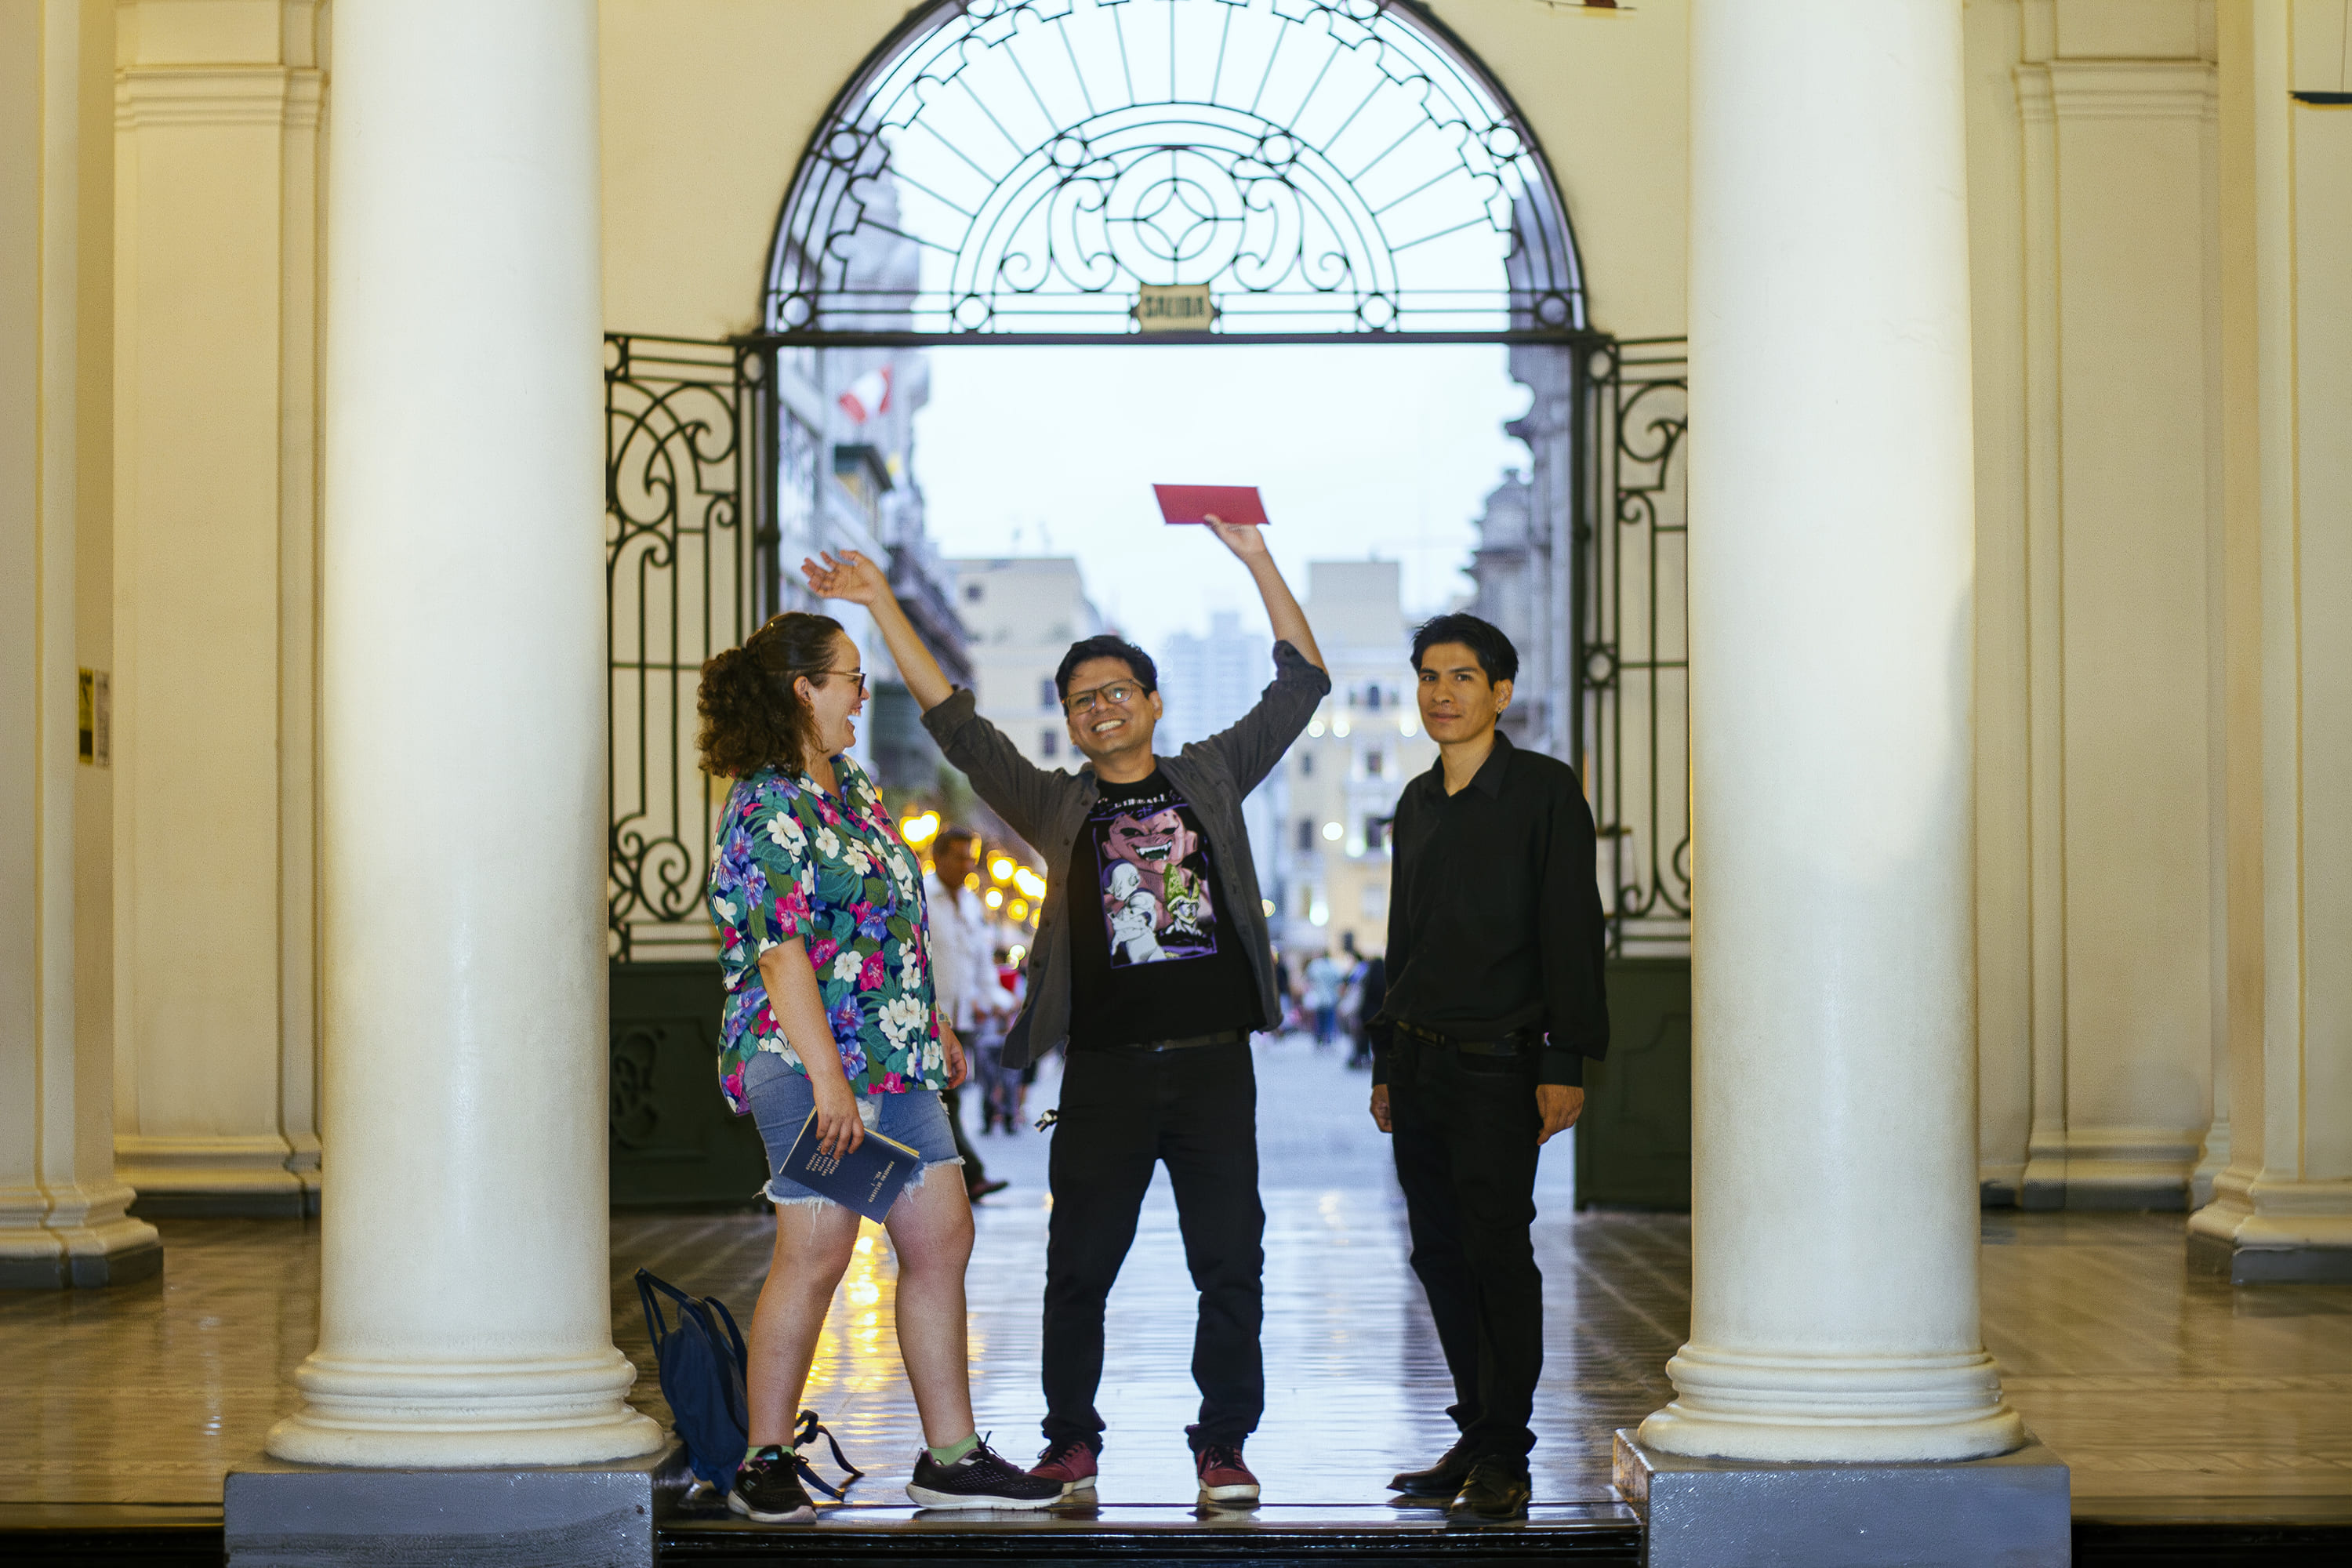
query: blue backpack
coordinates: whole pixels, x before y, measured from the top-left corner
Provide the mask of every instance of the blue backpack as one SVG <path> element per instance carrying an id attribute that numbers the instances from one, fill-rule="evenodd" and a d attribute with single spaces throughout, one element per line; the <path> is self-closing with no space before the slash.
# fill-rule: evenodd
<path id="1" fill-rule="evenodd" d="M 724 1494 L 731 1489 L 748 1446 L 747 1351 L 743 1338 L 726 1305 L 716 1297 L 695 1299 L 641 1268 L 635 1276 L 656 1355 L 659 1383 L 695 1477 Z M 812 1410 L 801 1411 L 791 1450 L 803 1480 L 836 1501 L 863 1473 L 846 1460 L 836 1439 Z M 823 1436 L 845 1478 L 839 1488 L 823 1481 L 799 1451 Z M 678 1320 L 674 1330 L 664 1321 L 656 1293 L 670 1298 Z"/>
<path id="2" fill-rule="evenodd" d="M 660 1387 L 672 1412 L 677 1434 L 687 1447 L 688 1465 L 695 1476 L 723 1493 L 730 1490 L 748 1445 L 747 1352 L 743 1338 L 728 1309 L 716 1296 L 696 1300 L 641 1268 L 635 1275 L 656 1356 Z M 672 1300 L 677 1319 L 675 1329 L 665 1323 L 656 1292 Z"/>

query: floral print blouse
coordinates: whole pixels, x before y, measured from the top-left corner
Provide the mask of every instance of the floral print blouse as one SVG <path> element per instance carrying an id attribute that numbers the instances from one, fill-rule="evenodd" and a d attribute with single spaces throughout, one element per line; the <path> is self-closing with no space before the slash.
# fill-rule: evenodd
<path id="1" fill-rule="evenodd" d="M 720 1028 L 719 1077 L 732 1111 L 747 1112 L 743 1071 L 755 1050 L 774 1052 L 794 1071 L 805 1073 L 772 1011 L 757 963 L 762 953 L 797 936 L 803 942 L 849 1084 L 857 1094 L 877 1095 L 945 1087 L 945 1063 L 935 1015 L 920 863 L 898 837 L 877 789 L 857 763 L 841 755 L 832 759 L 840 796 L 828 795 L 807 775 L 766 769 L 734 783 L 724 807 L 714 845 L 709 903 L 720 934 L 720 960 L 727 987 Z"/>

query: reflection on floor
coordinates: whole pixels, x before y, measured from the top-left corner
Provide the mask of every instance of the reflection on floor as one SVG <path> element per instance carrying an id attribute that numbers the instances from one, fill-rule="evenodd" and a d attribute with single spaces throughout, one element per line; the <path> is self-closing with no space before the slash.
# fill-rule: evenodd
<path id="1" fill-rule="evenodd" d="M 1985 1336 L 2028 1423 L 2073 1466 L 2078 1514 L 2098 1500 L 2241 1499 L 2312 1500 L 2303 1510 L 2336 1512 L 2352 1487 L 2352 1286 L 2229 1287 L 2184 1271 L 2179 1215 L 1987 1215 L 1984 1250 Z M 291 1404 L 290 1373 L 316 1339 L 316 1224 L 276 1220 L 166 1220 L 164 1278 L 115 1290 L 0 1296 L 0 1502 L 218 1503 L 222 1476 Z M 1380 1137 L 1362 1118 L 1365 1079 L 1299 1041 L 1261 1052 L 1261 1124 L 1268 1215 L 1267 1415 L 1248 1450 L 1270 1506 L 1378 1504 L 1390 1472 L 1433 1458 L 1449 1442 L 1444 1369 L 1403 1256 L 1402 1217 Z M 1680 1217 L 1570 1214 L 1566 1148 L 1547 1151 L 1538 1234 L 1551 1327 L 1535 1460 L 1537 1499 L 1570 1515 L 1608 1504 L 1607 1436 L 1670 1397 L 1662 1366 L 1686 1330 L 1688 1226 Z M 1155 1191 L 1112 1305 L 1102 1501 L 1108 1507 L 1187 1502 L 1193 1490 L 1181 1429 L 1195 1408 L 1188 1371 L 1192 1300 L 1164 1183 Z M 1045 1225 L 1042 1137 L 1029 1131 L 979 1141 L 992 1171 L 1014 1184 L 982 1207 L 971 1287 L 976 1407 L 1002 1450 L 1024 1457 L 1037 1446 L 1036 1317 Z M 919 1434 L 894 1349 L 887 1238 L 870 1230 L 829 1322 L 810 1397 L 870 1475 L 853 1496 L 895 1505 Z M 629 1275 L 640 1264 L 748 1314 L 767 1258 L 768 1221 L 750 1215 L 624 1217 L 613 1226 L 615 1338 L 644 1369 L 635 1401 L 665 1418 Z M 1033 1090 L 1032 1113 L 1053 1102 L 1051 1074 Z"/>

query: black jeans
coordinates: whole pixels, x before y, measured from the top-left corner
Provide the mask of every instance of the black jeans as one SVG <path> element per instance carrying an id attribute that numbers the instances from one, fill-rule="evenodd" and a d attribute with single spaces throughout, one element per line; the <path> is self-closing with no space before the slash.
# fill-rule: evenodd
<path id="1" fill-rule="evenodd" d="M 1079 1439 L 1098 1449 L 1105 1425 L 1094 1404 L 1104 1364 L 1104 1304 L 1132 1242 L 1139 1211 L 1157 1161 L 1168 1165 L 1190 1272 L 1200 1299 L 1191 1370 L 1202 1396 L 1195 1443 L 1238 1445 L 1255 1427 L 1265 1405 L 1261 1350 L 1264 1212 L 1258 1196 L 1254 1066 L 1247 1043 L 1150 1053 L 1074 1045 L 1067 1055 L 1048 1163 L 1052 1194 L 1043 1327 L 1044 1432 L 1050 1444 Z"/>
<path id="2" fill-rule="evenodd" d="M 1528 1425 L 1542 1361 L 1542 1279 L 1534 1258 L 1530 1234 L 1539 1125 L 1533 1058 L 1481 1058 L 1399 1040 L 1390 1087 L 1393 1152 L 1407 1207 L 1413 1269 L 1426 1293 L 1457 1400 L 1448 1411 L 1475 1454 L 1523 1460 L 1536 1442 Z"/>

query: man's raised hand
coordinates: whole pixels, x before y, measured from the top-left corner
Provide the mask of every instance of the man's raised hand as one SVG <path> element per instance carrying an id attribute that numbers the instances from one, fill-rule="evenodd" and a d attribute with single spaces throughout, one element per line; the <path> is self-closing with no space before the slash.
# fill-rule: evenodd
<path id="1" fill-rule="evenodd" d="M 811 591 L 821 598 L 838 599 L 872 607 L 894 597 L 882 569 L 857 551 L 845 549 L 837 561 L 829 552 L 820 552 L 816 560 L 803 559 L 801 568 Z"/>
<path id="2" fill-rule="evenodd" d="M 1203 517 L 1203 521 L 1222 542 L 1237 556 L 1244 560 L 1265 555 L 1267 551 L 1260 527 L 1253 524 L 1227 524 L 1212 513 Z"/>

